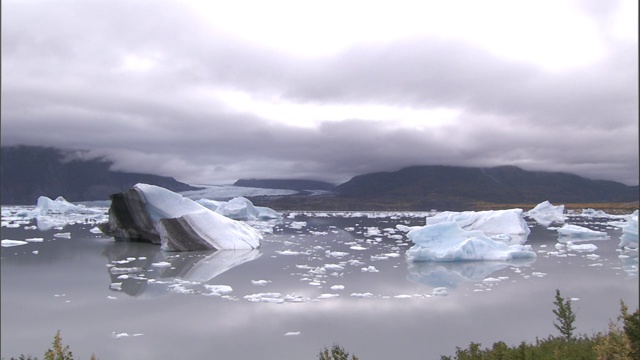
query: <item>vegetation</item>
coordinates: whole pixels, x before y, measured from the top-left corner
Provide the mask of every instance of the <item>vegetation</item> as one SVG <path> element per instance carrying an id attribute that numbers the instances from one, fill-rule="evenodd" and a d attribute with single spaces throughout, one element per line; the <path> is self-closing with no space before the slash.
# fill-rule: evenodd
<path id="1" fill-rule="evenodd" d="M 56 334 L 52 343 L 53 347 L 47 350 L 44 355 L 44 360 L 73 360 L 73 355 L 70 350 L 68 345 L 63 345 L 59 329 Z M 38 360 L 38 358 L 30 355 L 21 354 L 18 358 L 11 357 L 10 360 Z M 89 360 L 98 360 L 93 353 Z"/>
<path id="2" fill-rule="evenodd" d="M 634 313 L 629 314 L 627 306 L 621 300 L 618 321 L 622 321 L 622 325 L 610 321 L 608 333 L 600 333 L 590 336 L 585 335 L 573 336 L 575 316 L 572 310 L 570 300 L 565 300 L 561 295 L 557 289 L 554 304 L 557 308 L 552 311 L 556 316 L 555 326 L 562 336 L 550 336 L 544 339 L 537 339 L 533 345 L 523 341 L 519 345 L 511 346 L 502 341 L 495 342 L 492 347 L 483 349 L 481 344 L 472 342 L 467 348 L 456 347 L 456 352 L 454 356 L 440 356 L 441 360 L 566 360 L 635 360 L 640 359 L 640 310 L 636 309 Z M 318 356 L 319 360 L 349 360 L 349 355 L 340 345 L 334 345 L 330 352 L 326 347 Z M 353 355 L 352 360 L 358 359 Z"/>

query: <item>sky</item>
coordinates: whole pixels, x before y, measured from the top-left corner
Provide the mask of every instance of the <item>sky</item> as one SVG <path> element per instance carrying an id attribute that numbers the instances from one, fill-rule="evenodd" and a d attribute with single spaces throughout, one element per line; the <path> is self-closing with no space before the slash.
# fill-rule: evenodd
<path id="1" fill-rule="evenodd" d="M 236 0 L 232 1 L 160 0 L 2 0 L 2 31 L 1 146 L 24 144 L 86 150 L 85 157 L 104 157 L 114 162 L 113 170 L 141 172 L 173 177 L 191 184 L 230 184 L 241 178 L 281 178 L 322 180 L 340 184 L 357 175 L 381 171 L 394 171 L 410 165 L 443 165 L 481 167 L 512 165 L 535 171 L 560 171 L 633 185 L 639 182 L 638 2 L 633 0 L 537 1 L 482 0 L 422 1 L 395 0 L 353 1 Z"/>

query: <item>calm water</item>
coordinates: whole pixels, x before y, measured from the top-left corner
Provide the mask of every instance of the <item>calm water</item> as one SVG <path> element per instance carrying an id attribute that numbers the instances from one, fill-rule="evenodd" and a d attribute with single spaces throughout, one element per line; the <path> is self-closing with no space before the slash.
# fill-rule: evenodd
<path id="1" fill-rule="evenodd" d="M 321 348 L 338 343 L 363 360 L 384 359 L 434 359 L 455 353 L 455 346 L 465 347 L 472 341 L 488 346 L 501 339 L 512 345 L 557 333 L 552 312 L 555 289 L 573 300 L 578 334 L 606 331 L 609 320 L 617 317 L 621 298 L 633 309 L 638 306 L 638 252 L 617 250 L 621 230 L 608 224 L 612 219 L 571 217 L 568 222 L 608 232 L 611 239 L 586 241 L 599 249 L 584 253 L 558 248 L 557 232 L 533 224 L 528 242 L 539 256 L 526 262 L 407 263 L 403 253 L 412 245 L 395 225 L 425 225 L 424 213 L 292 213 L 279 223 L 257 224 L 267 232 L 261 248 L 256 251 L 167 253 L 150 244 L 116 243 L 112 239 L 90 231 L 96 222 L 85 218 L 72 225 L 42 231 L 30 228 L 36 221 L 13 228 L 16 219 L 3 218 L 2 239 L 24 240 L 42 237 L 42 241 L 1 249 L 1 352 L 5 358 L 25 353 L 41 357 L 58 329 L 78 360 L 94 354 L 101 359 L 316 359 Z"/>

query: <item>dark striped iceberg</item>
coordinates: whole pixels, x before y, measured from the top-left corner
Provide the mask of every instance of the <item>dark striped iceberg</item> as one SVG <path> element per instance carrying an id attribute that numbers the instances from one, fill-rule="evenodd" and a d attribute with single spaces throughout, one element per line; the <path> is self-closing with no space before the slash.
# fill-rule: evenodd
<path id="1" fill-rule="evenodd" d="M 134 187 L 124 192 L 111 195 L 111 203 L 108 222 L 100 225 L 100 230 L 117 241 L 142 241 L 161 245 L 161 249 L 167 251 L 184 251 L 236 249 L 254 249 L 259 247 L 262 236 L 259 231 L 242 222 L 230 219 L 213 211 L 181 195 L 157 186 L 137 183 Z"/>

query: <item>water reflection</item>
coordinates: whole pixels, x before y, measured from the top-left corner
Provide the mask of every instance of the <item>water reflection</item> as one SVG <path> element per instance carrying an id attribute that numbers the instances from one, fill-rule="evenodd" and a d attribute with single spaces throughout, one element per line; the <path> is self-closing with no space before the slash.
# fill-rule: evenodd
<path id="1" fill-rule="evenodd" d="M 151 244 L 130 242 L 132 243 L 113 243 L 106 247 L 102 254 L 108 258 L 108 271 L 111 280 L 110 289 L 119 292 L 133 296 L 139 296 L 145 293 L 166 293 L 167 287 L 152 286 L 153 284 L 182 283 L 206 283 L 221 274 L 233 268 L 261 257 L 260 249 L 232 250 L 214 250 L 177 253 L 170 253 L 162 251 L 159 247 Z"/>
<path id="2" fill-rule="evenodd" d="M 506 262 L 500 261 L 475 261 L 453 262 L 408 262 L 408 272 L 407 279 L 413 282 L 426 285 L 434 288 L 441 287 L 452 289 L 464 282 L 479 282 L 485 279 L 495 272 L 510 267 L 529 266 L 535 262 L 537 258 L 524 258 Z"/>

